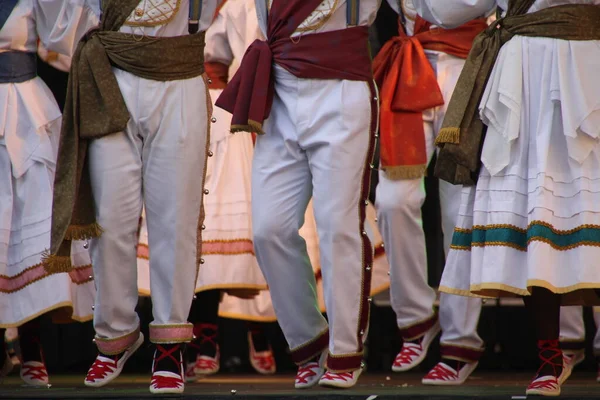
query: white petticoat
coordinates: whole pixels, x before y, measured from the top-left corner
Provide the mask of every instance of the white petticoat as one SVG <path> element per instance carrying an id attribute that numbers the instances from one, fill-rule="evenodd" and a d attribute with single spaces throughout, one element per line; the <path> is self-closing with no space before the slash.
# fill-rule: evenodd
<path id="1" fill-rule="evenodd" d="M 532 286 L 541 286 L 558 293 L 569 293 L 564 302 L 571 304 L 594 300 L 595 294 L 581 289 L 600 288 L 600 201 L 600 80 L 597 76 L 600 63 L 600 41 L 579 42 L 539 38 L 516 37 L 503 46 L 480 106 L 482 118 L 489 126 L 482 154 L 483 168 L 476 186 L 464 190 L 457 227 L 441 284 L 441 290 L 451 293 L 496 296 L 511 294 L 528 295 Z"/>
<path id="2" fill-rule="evenodd" d="M 64 273 L 48 275 L 41 264 L 42 253 L 50 247 L 52 196 L 57 146 L 60 130 L 60 112 L 48 88 L 39 78 L 16 84 L 0 84 L 0 197 L 0 327 L 17 326 L 46 312 L 66 306 L 75 320 L 82 321 L 92 319 L 92 306 L 95 295 L 89 256 L 82 243 L 73 243 L 73 265 L 77 266 L 70 274 Z"/>

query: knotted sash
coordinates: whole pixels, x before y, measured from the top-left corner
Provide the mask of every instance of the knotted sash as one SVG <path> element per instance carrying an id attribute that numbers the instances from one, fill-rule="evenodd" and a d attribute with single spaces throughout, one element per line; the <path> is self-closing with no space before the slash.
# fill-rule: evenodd
<path id="1" fill-rule="evenodd" d="M 510 0 L 507 16 L 497 21 L 476 38 L 449 105 L 441 132 L 436 142 L 441 149 L 439 153 L 435 169 L 436 176 L 453 184 L 472 185 L 476 182 L 480 166 L 480 153 L 485 134 L 484 125 L 480 118 L 479 111 L 480 102 L 501 47 L 516 35 L 532 37 L 543 37 L 566 40 L 600 40 L 600 6 L 576 4 L 549 7 L 533 13 L 525 14 L 536 0 Z"/>
<path id="2" fill-rule="evenodd" d="M 267 41 L 255 40 L 247 50 L 239 69 L 216 102 L 217 106 L 226 110 L 233 114 L 231 132 L 244 131 L 263 134 L 263 122 L 269 116 L 274 96 L 274 79 L 272 73 L 273 62 L 279 65 L 298 78 L 317 79 L 333 79 L 367 81 L 372 80 L 371 62 L 368 46 L 368 27 L 360 26 L 339 30 L 291 37 L 298 27 L 320 4 L 322 0 L 290 0 L 274 2 L 268 18 Z"/>
<path id="3" fill-rule="evenodd" d="M 407 36 L 403 24 L 399 21 L 399 35 L 387 42 L 375 58 L 373 62 L 374 75 L 381 92 L 380 126 L 381 138 L 381 166 L 389 179 L 414 179 L 422 177 L 426 170 L 428 162 L 422 116 L 424 111 L 444 104 L 444 99 L 435 73 L 425 53 L 425 49 L 439 51 L 465 59 L 469 53 L 474 38 L 486 28 L 488 23 L 483 19 L 477 19 L 455 29 L 446 30 L 437 28 L 431 29 L 431 24 L 418 16 L 415 22 L 414 36 Z"/>
<path id="4" fill-rule="evenodd" d="M 126 130 L 130 115 L 112 70 L 113 66 L 143 78 L 161 81 L 180 80 L 200 76 L 203 72 L 204 33 L 174 37 L 138 37 L 118 32 L 140 0 L 104 0 L 103 17 L 99 28 L 89 32 L 79 43 L 72 60 L 63 119 L 55 179 L 51 246 L 50 253 L 44 256 L 44 265 L 49 272 L 63 272 L 71 270 L 70 251 L 70 240 L 84 240 L 100 236 L 101 228 L 95 221 L 95 207 L 86 157 L 89 141 Z"/>

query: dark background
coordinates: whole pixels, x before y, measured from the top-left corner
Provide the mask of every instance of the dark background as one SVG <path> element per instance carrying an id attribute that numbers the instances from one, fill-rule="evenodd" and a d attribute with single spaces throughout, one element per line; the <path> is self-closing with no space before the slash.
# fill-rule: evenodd
<path id="1" fill-rule="evenodd" d="M 532 328 L 527 320 L 523 307 L 503 307 L 496 305 L 486 305 L 483 309 L 478 331 L 486 343 L 486 351 L 480 363 L 480 370 L 521 369 L 535 370 L 537 363 Z M 92 323 L 55 325 L 45 318 L 42 338 L 47 362 L 50 373 L 85 373 L 96 356 L 96 348 L 92 341 L 94 334 Z M 402 345 L 395 323 L 395 316 L 390 307 L 379 307 L 373 304 L 366 359 L 369 371 L 389 371 L 394 358 Z M 423 208 L 423 222 L 427 241 L 430 284 L 437 287 L 444 263 L 437 180 L 426 177 L 427 199 Z M 240 321 L 220 319 L 221 371 L 225 373 L 252 372 L 249 362 L 245 323 Z M 380 44 L 397 34 L 397 22 L 395 14 L 384 1 L 371 35 L 373 53 L 379 50 Z M 288 356 L 286 343 L 277 324 L 266 324 L 268 335 L 274 348 L 279 372 L 290 372 L 295 370 Z M 64 103 L 67 75 L 39 62 L 39 73 L 54 93 L 60 105 Z M 146 373 L 150 369 L 152 353 L 149 346 L 144 346 L 126 365 L 125 372 L 136 373 Z M 138 311 L 147 338 L 147 325 L 151 320 L 151 301 L 145 298 L 140 300 Z M 439 345 L 435 342 L 425 362 L 418 368 L 425 373 L 439 359 Z M 587 344 L 587 359 L 580 368 L 593 369 L 597 367 L 592 354 L 591 343 L 592 333 Z M 596 332 L 590 310 L 585 311 L 587 332 Z M 373 189 L 377 181 L 376 172 L 373 177 Z"/>

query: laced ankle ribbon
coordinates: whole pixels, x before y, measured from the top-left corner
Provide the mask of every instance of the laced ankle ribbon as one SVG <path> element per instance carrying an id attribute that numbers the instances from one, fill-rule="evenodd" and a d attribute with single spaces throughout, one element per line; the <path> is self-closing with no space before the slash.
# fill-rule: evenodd
<path id="1" fill-rule="evenodd" d="M 353 373 L 351 372 L 336 373 L 332 372 L 328 372 L 323 376 L 322 380 L 331 380 L 329 381 L 340 380 L 346 382 L 353 379 Z"/>
<path id="2" fill-rule="evenodd" d="M 312 377 L 317 376 L 317 374 L 314 370 L 314 369 L 319 368 L 319 364 L 316 362 L 311 362 L 307 364 L 306 365 L 299 368 L 296 377 L 296 383 L 308 384 L 308 379 Z"/>
<path id="3" fill-rule="evenodd" d="M 423 350 L 422 344 L 420 340 L 419 343 L 412 343 L 408 342 L 404 344 L 400 352 L 397 356 L 394 362 L 394 365 L 399 366 L 411 363 L 414 357 L 418 357 Z"/>
<path id="4" fill-rule="evenodd" d="M 157 363 L 164 359 L 169 358 L 177 365 L 179 371 L 181 371 L 182 364 L 181 360 L 177 359 L 173 354 L 181 350 L 181 345 L 174 345 L 172 348 L 168 349 L 156 343 L 156 351 L 161 355 L 155 355 L 153 369 L 153 375 L 151 381 L 151 385 L 156 388 L 171 388 L 183 385 L 183 381 L 181 376 L 174 377 L 170 376 L 155 375 Z M 164 371 L 168 373 L 172 371 Z"/>
<path id="5" fill-rule="evenodd" d="M 113 360 L 105 361 L 99 358 L 98 356 L 88 372 L 86 380 L 91 381 L 105 379 L 107 375 L 113 373 L 118 367 L 118 363 L 119 357 L 115 356 Z M 102 356 L 102 358 L 107 358 L 106 356 Z"/>
<path id="6" fill-rule="evenodd" d="M 22 367 L 23 370 L 22 375 L 23 377 L 28 376 L 33 380 L 45 381 L 48 376 L 47 370 L 44 364 L 37 366 L 28 365 L 28 363 L 24 363 Z"/>
<path id="7" fill-rule="evenodd" d="M 542 363 L 538 371 L 536 376 L 538 376 L 542 370 L 546 365 L 550 365 L 552 368 L 554 377 L 558 378 L 561 375 L 557 372 L 563 369 L 563 362 L 562 351 L 559 346 L 559 340 L 538 340 L 539 358 Z M 545 353 L 550 353 L 550 355 L 546 355 Z"/>
<path id="8" fill-rule="evenodd" d="M 425 378 L 428 379 L 442 380 L 444 381 L 453 380 L 457 380 L 459 376 L 458 377 L 458 372 L 453 371 L 447 368 L 439 362 L 427 375 Z"/>

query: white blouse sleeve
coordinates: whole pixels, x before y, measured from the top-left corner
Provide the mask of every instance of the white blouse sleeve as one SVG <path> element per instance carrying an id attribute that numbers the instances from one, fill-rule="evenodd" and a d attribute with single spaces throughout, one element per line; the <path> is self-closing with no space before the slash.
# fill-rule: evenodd
<path id="1" fill-rule="evenodd" d="M 229 66 L 233 60 L 233 53 L 227 35 L 227 19 L 226 15 L 227 9 L 227 2 L 220 11 L 218 15 L 212 24 L 208 29 L 206 33 L 205 62 L 217 62 Z"/>
<path id="2" fill-rule="evenodd" d="M 488 15 L 496 6 L 496 0 L 413 0 L 413 3 L 419 15 L 424 19 L 436 25 L 446 28 L 453 28 L 461 25 L 473 19 Z"/>
<path id="3" fill-rule="evenodd" d="M 41 42 L 48 50 L 69 56 L 73 54 L 74 50 L 82 36 L 88 31 L 99 24 L 100 11 L 99 0 L 35 0 L 34 13 L 37 32 Z"/>

